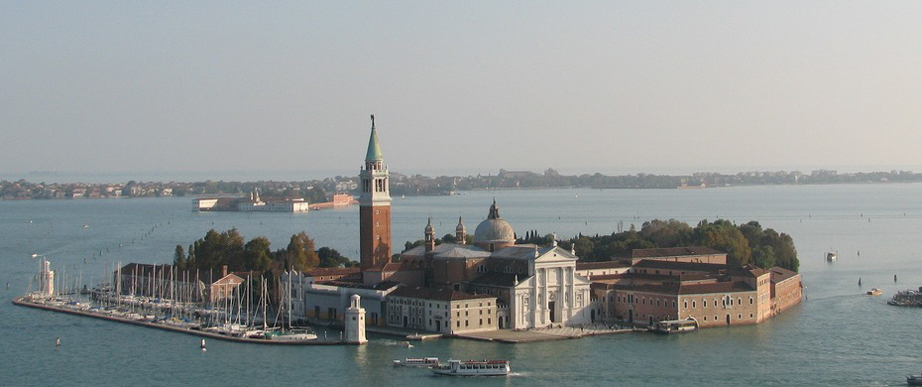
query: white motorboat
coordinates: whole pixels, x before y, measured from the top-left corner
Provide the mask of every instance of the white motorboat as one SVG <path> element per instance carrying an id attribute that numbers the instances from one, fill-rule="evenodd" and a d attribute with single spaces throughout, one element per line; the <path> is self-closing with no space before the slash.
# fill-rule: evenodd
<path id="1" fill-rule="evenodd" d="M 684 320 L 665 320 L 656 323 L 650 330 L 655 333 L 665 334 L 695 332 L 699 327 L 697 321 L 693 319 L 686 319 Z"/>
<path id="2" fill-rule="evenodd" d="M 393 360 L 393 366 L 416 367 L 436 367 L 440 365 L 439 357 L 423 357 L 421 358 L 407 358 L 404 360 Z"/>
<path id="3" fill-rule="evenodd" d="M 447 364 L 431 368 L 432 372 L 439 375 L 460 376 L 504 376 L 509 374 L 510 370 L 509 360 L 458 360 L 450 359 Z"/>
<path id="4" fill-rule="evenodd" d="M 292 328 L 284 331 L 272 330 L 264 332 L 265 338 L 270 340 L 301 341 L 317 340 L 318 336 L 309 329 L 305 328 Z"/>

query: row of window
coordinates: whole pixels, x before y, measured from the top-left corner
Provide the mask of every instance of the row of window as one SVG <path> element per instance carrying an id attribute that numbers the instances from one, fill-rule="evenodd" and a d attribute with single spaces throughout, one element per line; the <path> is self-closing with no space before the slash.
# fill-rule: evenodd
<path id="1" fill-rule="evenodd" d="M 718 300 L 722 301 L 721 302 L 721 306 L 726 307 L 731 307 L 735 304 L 732 296 L 724 296 L 722 299 L 714 298 L 713 303 L 714 307 L 718 307 Z M 708 302 L 707 298 L 702 300 L 703 308 L 708 308 Z M 737 297 L 736 301 L 736 305 L 742 305 L 743 301 L 741 297 Z M 696 300 L 692 300 L 692 309 L 697 308 L 697 304 Z M 751 296 L 749 296 L 749 304 L 752 305 L 754 304 L 754 298 Z M 683 308 L 688 309 L 688 300 L 684 300 Z"/>

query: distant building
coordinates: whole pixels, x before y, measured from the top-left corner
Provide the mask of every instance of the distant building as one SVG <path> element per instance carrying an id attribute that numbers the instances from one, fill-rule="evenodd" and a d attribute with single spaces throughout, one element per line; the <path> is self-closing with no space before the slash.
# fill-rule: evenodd
<path id="1" fill-rule="evenodd" d="M 277 212 L 300 213 L 309 211 L 310 207 L 309 203 L 302 198 L 263 201 L 259 195 L 258 190 L 254 190 L 247 198 L 197 198 L 192 200 L 193 208 L 194 211 L 227 211 L 256 212 Z"/>

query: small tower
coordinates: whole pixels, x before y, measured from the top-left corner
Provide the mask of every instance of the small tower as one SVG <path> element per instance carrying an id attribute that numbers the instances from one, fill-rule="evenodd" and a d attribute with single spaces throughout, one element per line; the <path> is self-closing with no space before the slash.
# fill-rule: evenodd
<path id="1" fill-rule="evenodd" d="M 466 245 L 466 230 L 461 217 L 459 215 L 459 222 L 457 226 L 456 227 L 456 236 L 455 234 L 456 239 L 456 243 L 464 245 L 465 243 Z"/>
<path id="2" fill-rule="evenodd" d="M 363 344 L 368 343 L 365 334 L 365 310 L 361 307 L 359 295 L 356 294 L 351 296 L 349 308 L 346 309 L 345 314 L 345 342 L 353 344 Z"/>
<path id="3" fill-rule="evenodd" d="M 427 253 L 428 252 L 433 250 L 435 246 L 435 232 L 431 222 L 431 217 L 429 217 L 428 223 L 424 230 L 425 249 Z"/>
<path id="4" fill-rule="evenodd" d="M 42 269 L 40 273 L 40 292 L 42 296 L 54 296 L 54 272 L 50 268 L 50 262 L 43 258 L 42 261 Z"/>

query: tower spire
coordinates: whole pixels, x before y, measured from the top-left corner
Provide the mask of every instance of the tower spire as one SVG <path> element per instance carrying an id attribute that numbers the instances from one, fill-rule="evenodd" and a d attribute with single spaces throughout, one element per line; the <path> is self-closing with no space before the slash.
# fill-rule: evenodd
<path id="1" fill-rule="evenodd" d="M 383 161 L 383 155 L 380 148 L 376 131 L 375 123 L 374 119 L 374 115 L 372 113 L 371 118 L 372 124 L 370 137 L 367 151 L 366 156 L 366 162 Z"/>
<path id="2" fill-rule="evenodd" d="M 461 216 L 459 216 L 459 222 L 457 226 L 456 227 L 456 243 L 464 245 L 465 243 L 466 245 L 466 229 L 463 223 Z"/>

